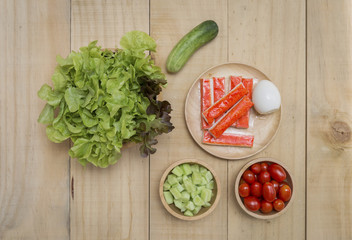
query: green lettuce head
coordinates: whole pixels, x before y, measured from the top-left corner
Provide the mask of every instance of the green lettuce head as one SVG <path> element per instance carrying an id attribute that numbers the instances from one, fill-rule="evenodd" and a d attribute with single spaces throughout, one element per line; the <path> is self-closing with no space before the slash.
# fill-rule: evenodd
<path id="1" fill-rule="evenodd" d="M 166 101 L 158 101 L 157 97 L 167 82 L 164 75 L 159 67 L 155 66 L 150 56 L 145 54 L 146 51 L 155 51 L 156 43 L 148 34 L 138 31 L 132 31 L 123 36 L 120 42 L 122 49 L 118 49 L 114 52 L 110 50 L 103 50 L 97 45 L 97 41 L 92 42 L 86 47 L 81 47 L 79 52 L 72 51 L 67 58 L 57 57 L 58 64 L 52 77 L 53 88 L 45 83 L 38 92 L 38 96 L 47 102 L 37 121 L 47 125 L 46 132 L 49 139 L 57 144 L 70 138 L 73 144 L 69 152 L 70 157 L 77 159 L 84 166 L 89 162 L 96 166 L 104 168 L 117 162 L 120 156 L 123 144 L 130 142 L 140 143 L 140 154 L 145 157 L 157 151 L 153 146 L 157 143 L 156 136 L 170 132 L 174 128 L 170 120 L 171 105 Z"/>

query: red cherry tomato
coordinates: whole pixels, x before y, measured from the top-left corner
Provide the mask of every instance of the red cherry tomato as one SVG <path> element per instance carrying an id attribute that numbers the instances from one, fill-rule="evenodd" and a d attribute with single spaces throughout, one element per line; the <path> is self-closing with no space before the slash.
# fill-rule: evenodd
<path id="1" fill-rule="evenodd" d="M 258 177 L 258 181 L 263 184 L 266 182 L 270 182 L 271 178 L 270 174 L 268 174 L 270 173 L 266 171 L 262 171 L 259 175 Z"/>
<path id="2" fill-rule="evenodd" d="M 261 162 L 261 171 L 267 171 L 269 166 L 267 163 L 263 162 L 262 164 Z"/>
<path id="3" fill-rule="evenodd" d="M 242 178 L 241 177 L 239 184 L 240 186 L 242 183 L 246 183 L 244 179 Z"/>
<path id="4" fill-rule="evenodd" d="M 255 197 L 260 197 L 262 194 L 262 184 L 259 183 L 259 182 L 255 182 L 251 184 L 250 189 L 250 194 Z"/>
<path id="5" fill-rule="evenodd" d="M 261 209 L 260 207 L 261 212 L 265 213 L 269 213 L 273 210 L 273 206 L 272 203 L 269 202 L 265 200 L 262 200 L 261 203 Z"/>
<path id="6" fill-rule="evenodd" d="M 287 185 L 289 184 L 285 181 L 279 183 L 279 188 L 280 188 L 285 185 Z"/>
<path id="7" fill-rule="evenodd" d="M 245 205 L 248 210 L 249 208 L 249 210 L 254 212 L 259 210 L 260 208 L 260 203 L 259 199 L 253 196 L 249 196 L 245 198 L 244 199 L 244 205 Z"/>
<path id="8" fill-rule="evenodd" d="M 279 183 L 276 181 L 275 180 L 271 180 L 271 182 L 274 186 L 276 193 L 280 192 L 279 191 Z"/>
<path id="9" fill-rule="evenodd" d="M 248 184 L 246 183 L 242 183 L 239 187 L 239 194 L 241 197 L 245 197 L 249 196 L 250 192 L 250 188 Z"/>
<path id="10" fill-rule="evenodd" d="M 273 202 L 273 206 L 276 211 L 281 211 L 283 208 L 284 210 L 285 204 L 281 199 L 277 199 Z"/>
<path id="11" fill-rule="evenodd" d="M 253 184 L 251 183 L 255 182 L 255 176 L 253 172 L 249 170 L 247 170 L 243 173 L 242 178 L 249 184 Z"/>
<path id="12" fill-rule="evenodd" d="M 291 188 L 287 185 L 282 186 L 279 190 L 279 198 L 285 202 L 289 201 L 291 197 Z"/>
<path id="13" fill-rule="evenodd" d="M 280 165 L 276 164 L 271 164 L 268 169 L 268 171 L 273 179 L 279 182 L 281 182 L 285 180 L 286 178 L 286 173 L 285 171 Z"/>
<path id="14" fill-rule="evenodd" d="M 269 182 L 268 182 L 264 183 L 264 184 L 262 188 L 262 194 L 264 199 L 269 202 L 273 202 L 275 200 L 276 196 L 276 194 L 275 189 L 273 184 Z"/>
<path id="15" fill-rule="evenodd" d="M 250 168 L 251 170 L 254 174 L 259 174 L 261 171 L 261 165 L 258 163 L 253 164 Z"/>

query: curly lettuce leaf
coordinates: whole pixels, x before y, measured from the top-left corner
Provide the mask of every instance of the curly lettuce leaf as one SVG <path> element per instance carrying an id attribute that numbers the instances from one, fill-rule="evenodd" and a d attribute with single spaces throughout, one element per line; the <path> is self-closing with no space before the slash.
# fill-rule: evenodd
<path id="1" fill-rule="evenodd" d="M 137 31 L 132 31 L 123 36 L 120 43 L 123 49 L 117 49 L 117 51 L 103 50 L 97 45 L 97 41 L 91 42 L 87 47 L 83 47 L 77 52 L 71 52 L 67 58 L 57 57 L 58 64 L 52 77 L 53 88 L 45 83 L 38 92 L 38 96 L 47 102 L 37 121 L 48 125 L 46 131 L 49 140 L 57 143 L 70 139 L 73 144 L 69 152 L 70 157 L 77 159 L 84 166 L 88 163 L 98 167 L 107 167 L 112 164 L 116 163 L 121 154 L 122 145 L 129 142 L 141 143 L 140 151 L 142 156 L 147 156 L 155 152 L 156 137 L 161 134 L 170 132 L 174 128 L 170 120 L 171 105 L 166 101 L 158 101 L 157 97 L 167 82 L 163 73 L 145 53 L 145 51 L 155 51 L 156 43 L 148 34 Z"/>

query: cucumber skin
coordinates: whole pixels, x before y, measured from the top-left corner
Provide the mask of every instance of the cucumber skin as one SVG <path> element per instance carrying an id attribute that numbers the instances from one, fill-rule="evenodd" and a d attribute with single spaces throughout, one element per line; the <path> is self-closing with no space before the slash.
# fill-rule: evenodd
<path id="1" fill-rule="evenodd" d="M 193 54 L 197 50 L 204 45 L 216 37 L 218 33 L 218 25 L 212 20 L 208 20 L 203 22 L 194 28 L 181 39 L 172 50 L 169 55 L 167 61 L 166 66 L 167 70 L 171 73 L 175 73 L 179 71 Z"/>

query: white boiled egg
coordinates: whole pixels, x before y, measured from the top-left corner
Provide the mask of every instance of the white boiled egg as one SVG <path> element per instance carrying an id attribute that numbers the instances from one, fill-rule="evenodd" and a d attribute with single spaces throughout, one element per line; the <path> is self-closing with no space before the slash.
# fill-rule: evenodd
<path id="1" fill-rule="evenodd" d="M 278 89 L 271 81 L 267 80 L 261 80 L 255 87 L 252 94 L 252 102 L 254 103 L 254 107 L 257 112 L 261 114 L 268 114 L 276 111 L 280 108 L 281 102 L 281 98 L 280 93 Z"/>

